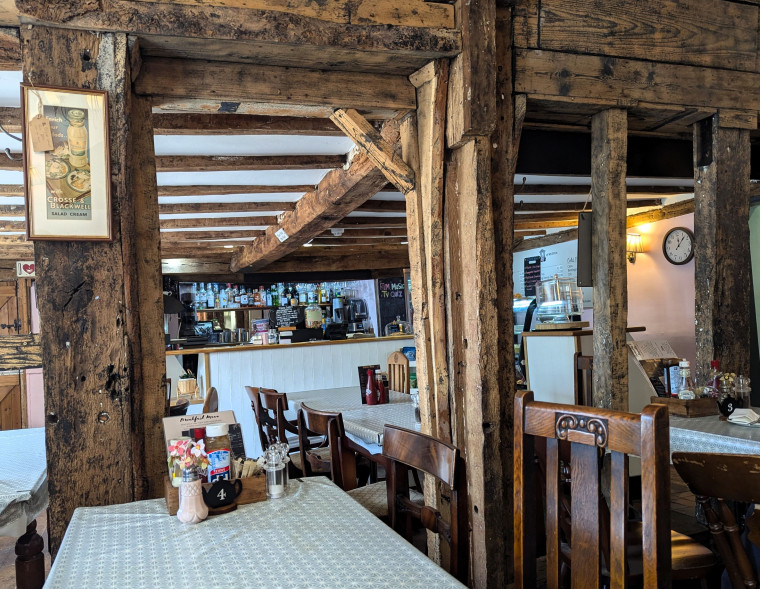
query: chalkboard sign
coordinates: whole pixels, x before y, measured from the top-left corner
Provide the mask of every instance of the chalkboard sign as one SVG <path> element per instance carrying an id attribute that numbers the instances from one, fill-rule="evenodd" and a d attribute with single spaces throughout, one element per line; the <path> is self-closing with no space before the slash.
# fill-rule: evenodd
<path id="1" fill-rule="evenodd" d="M 385 325 L 395 320 L 397 316 L 400 316 L 401 320 L 406 321 L 406 311 L 405 286 L 403 276 L 398 278 L 378 279 L 378 301 L 380 313 L 378 331 L 379 335 L 384 335 L 384 329 Z"/>
<path id="2" fill-rule="evenodd" d="M 246 460 L 245 449 L 242 435 L 241 426 L 238 422 L 233 424 L 229 424 L 229 429 L 228 434 L 230 439 L 232 456 Z"/>
<path id="3" fill-rule="evenodd" d="M 528 297 L 536 296 L 536 283 L 541 280 L 541 264 L 542 260 L 541 256 L 533 256 L 524 259 L 524 285 L 523 285 L 525 296 Z"/>
<path id="4" fill-rule="evenodd" d="M 287 327 L 296 326 L 299 318 L 298 307 L 293 307 L 290 306 L 286 307 L 281 307 L 276 310 L 276 323 L 277 327 Z"/>

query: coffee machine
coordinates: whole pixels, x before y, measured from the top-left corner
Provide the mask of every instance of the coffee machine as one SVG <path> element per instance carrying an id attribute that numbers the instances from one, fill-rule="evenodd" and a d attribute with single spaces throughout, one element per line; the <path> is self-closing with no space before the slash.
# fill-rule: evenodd
<path id="1" fill-rule="evenodd" d="M 348 333 L 365 333 L 365 322 L 368 317 L 368 308 L 365 300 L 363 299 L 353 298 L 348 300 Z"/>

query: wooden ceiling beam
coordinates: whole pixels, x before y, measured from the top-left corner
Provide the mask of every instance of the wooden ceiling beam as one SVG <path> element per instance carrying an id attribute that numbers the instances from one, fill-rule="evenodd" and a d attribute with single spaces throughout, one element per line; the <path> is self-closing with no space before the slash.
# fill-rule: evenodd
<path id="1" fill-rule="evenodd" d="M 364 151 L 392 184 L 405 195 L 415 188 L 415 176 L 413 171 L 394 150 L 394 146 L 385 141 L 377 130 L 363 117 L 356 110 L 350 109 L 346 110 L 337 109 L 330 118 L 360 149 Z"/>
<path id="2" fill-rule="evenodd" d="M 329 256 L 326 252 L 317 252 L 313 255 L 292 254 L 284 257 L 257 271 L 262 273 L 285 272 L 295 272 L 307 270 L 323 272 L 345 270 L 360 270 L 398 268 L 405 268 L 409 267 L 408 249 L 402 245 L 398 250 L 377 252 L 372 248 L 349 254 L 338 253 L 343 248 L 333 248 L 339 251 Z M 323 250 L 327 248 L 319 248 Z"/>
<path id="3" fill-rule="evenodd" d="M 0 244 L 21 244 L 28 243 L 25 235 L 12 235 L 0 234 Z"/>
<path id="4" fill-rule="evenodd" d="M 159 214 L 186 214 L 232 212 L 273 212 L 273 213 L 291 210 L 295 207 L 295 202 L 256 202 L 234 203 L 217 203 L 197 203 L 159 204 Z M 0 217 L 4 208 L 0 206 Z M 25 207 L 21 206 L 22 212 Z"/>
<path id="5" fill-rule="evenodd" d="M 312 246 L 319 248 L 323 246 L 335 247 L 363 245 L 368 246 L 379 247 L 383 245 L 392 244 L 400 245 L 407 242 L 407 236 L 401 236 L 400 237 L 394 236 L 384 237 L 386 236 L 362 238 L 359 237 L 353 238 L 318 237 L 312 241 Z"/>
<path id="6" fill-rule="evenodd" d="M 155 135 L 287 135 L 310 136 L 343 136 L 342 132 L 328 119 L 324 118 L 266 116 L 232 113 L 155 113 L 152 118 Z"/>
<path id="7" fill-rule="evenodd" d="M 336 228 L 346 228 L 369 227 L 381 228 L 386 227 L 397 227 L 401 226 L 406 227 L 406 217 L 345 217 L 339 222 L 333 225 Z"/>
<path id="8" fill-rule="evenodd" d="M 155 108 L 162 108 L 180 101 L 210 101 L 214 104 L 227 103 L 230 109 L 238 110 L 241 103 L 246 102 L 276 105 L 298 105 L 298 108 L 315 107 L 310 116 L 330 116 L 322 109 L 343 106 L 364 110 L 384 109 L 393 110 L 410 110 L 416 107 L 414 88 L 406 76 L 373 74 L 342 71 L 328 71 L 224 62 L 147 58 L 135 83 L 136 93 L 151 97 Z"/>
<path id="9" fill-rule="evenodd" d="M 0 184 L 0 197 L 13 197 L 24 196 L 24 189 L 23 185 L 18 185 Z"/>
<path id="10" fill-rule="evenodd" d="M 8 132 L 10 133 L 21 134 L 21 123 L 20 108 L 14 107 L 0 107 L 0 125 Z"/>
<path id="11" fill-rule="evenodd" d="M 23 168 L 23 155 L 19 152 L 10 152 L 13 159 L 9 159 L 1 150 L 0 152 L 0 170 L 17 171 L 21 171 Z"/>
<path id="12" fill-rule="evenodd" d="M 406 205 L 405 201 L 368 200 L 354 210 L 358 212 L 398 212 L 405 213 L 406 209 Z"/>
<path id="13" fill-rule="evenodd" d="M 162 274 L 178 277 L 186 276 L 188 280 L 195 280 L 200 275 L 221 282 L 240 282 L 243 278 L 242 274 L 231 273 L 229 269 L 229 261 L 205 260 L 201 258 L 162 258 Z"/>
<path id="14" fill-rule="evenodd" d="M 387 180 L 365 153 L 360 152 L 352 160 L 347 168 L 331 171 L 324 177 L 315 190 L 304 195 L 298 202 L 295 209 L 283 215 L 279 224 L 268 229 L 266 234 L 234 256 L 231 265 L 231 271 L 237 271 L 246 267 L 250 271 L 259 270 L 295 250 L 308 241 L 331 227 L 361 204 L 367 201 L 386 185 Z M 396 144 L 399 134 L 399 124 L 397 119 L 384 123 L 382 135 L 387 142 Z"/>
<path id="15" fill-rule="evenodd" d="M 520 197 L 527 196 L 582 195 L 586 195 L 590 193 L 590 185 L 546 184 L 528 184 L 518 185 L 516 182 L 515 198 L 517 201 Z M 628 186 L 626 190 L 628 195 L 643 194 L 656 194 L 666 196 L 693 192 L 693 187 L 688 185 L 678 186 L 648 185 L 646 186 Z"/>
<path id="16" fill-rule="evenodd" d="M 158 196 L 218 196 L 234 194 L 267 194 L 290 193 L 304 193 L 315 188 L 311 185 L 286 185 L 282 186 L 266 185 L 192 185 L 190 186 L 158 186 Z"/>
<path id="17" fill-rule="evenodd" d="M 651 223 L 683 215 L 694 213 L 694 199 L 688 199 L 664 206 L 658 209 L 635 214 L 627 216 L 626 223 L 627 227 L 633 227 L 647 223 Z"/>
<path id="18" fill-rule="evenodd" d="M 14 221 L 0 220 L 0 231 L 7 232 L 13 231 L 24 232 L 26 231 L 26 225 L 25 221 Z"/>
<path id="19" fill-rule="evenodd" d="M 758 73 L 617 58 L 613 60 L 603 56 L 573 54 L 542 50 L 516 49 L 515 54 L 515 92 L 544 97 L 575 101 L 579 103 L 594 102 L 602 106 L 642 107 L 642 103 L 661 105 L 693 106 L 755 112 L 754 123 L 748 119 L 745 124 L 757 126 L 756 113 L 760 108 L 760 98 L 756 91 L 760 81 Z M 556 72 L 564 72 L 561 77 Z"/>
<path id="20" fill-rule="evenodd" d="M 569 212 L 579 212 L 585 210 L 592 211 L 592 203 L 576 202 L 558 202 L 540 203 L 519 201 L 515 203 L 515 213 L 538 212 L 560 212 L 564 211 Z M 627 208 L 654 207 L 658 207 L 662 205 L 662 199 L 633 199 L 627 201 Z"/>
<path id="21" fill-rule="evenodd" d="M 342 155 L 283 155 L 279 156 L 156 156 L 156 172 L 190 172 L 213 171 L 264 170 L 332 169 L 342 167 L 347 159 Z"/>
<path id="22" fill-rule="evenodd" d="M 286 0 L 158 0 L 165 4 L 181 4 L 241 8 L 286 13 L 345 25 L 358 22 L 368 25 L 385 25 L 432 28 L 454 28 L 454 7 L 446 4 L 436 4 L 421 0 L 407 0 L 403 3 L 380 3 L 369 0 L 363 0 L 347 3 L 343 0 L 323 0 L 317 3 L 309 2 L 293 2 Z M 143 2 L 156 2 L 156 0 L 136 0 Z"/>
<path id="23" fill-rule="evenodd" d="M 26 23 L 40 22 L 88 31 L 129 31 L 140 38 L 143 55 L 168 55 L 228 61 L 257 61 L 321 69 L 336 68 L 386 71 L 391 68 L 407 75 L 431 60 L 456 55 L 461 49 L 461 34 L 457 30 L 396 26 L 367 26 L 363 24 L 334 23 L 299 15 L 272 11 L 197 4 L 191 6 L 165 3 L 148 3 L 125 0 L 110 0 L 106 2 L 50 2 L 46 0 L 19 0 L 13 10 Z M 18 23 L 18 17 L 11 17 L 12 23 Z"/>
<path id="24" fill-rule="evenodd" d="M 373 237 L 392 237 L 407 236 L 407 231 L 406 227 L 402 228 L 370 228 L 344 229 L 342 234 L 338 236 L 332 234 L 332 232 L 328 230 L 316 236 L 317 239 L 328 238 Z"/>
<path id="25" fill-rule="evenodd" d="M 0 205 L 0 216 L 7 217 L 25 217 L 25 205 Z"/>
<path id="26" fill-rule="evenodd" d="M 253 226 L 260 227 L 273 225 L 277 223 L 277 216 L 246 216 L 244 217 L 231 217 L 211 218 L 207 217 L 184 219 L 160 219 L 160 229 L 204 228 L 215 227 L 225 228 L 228 227 L 249 227 Z"/>
<path id="27" fill-rule="evenodd" d="M 226 229 L 228 230 L 210 231 L 161 231 L 161 242 L 189 240 L 221 240 L 238 238 L 253 239 L 258 237 L 264 234 L 264 230 L 246 230 Z"/>
<path id="28" fill-rule="evenodd" d="M 21 70 L 21 47 L 17 28 L 10 28 L 0 27 L 0 70 L 15 71 Z"/>

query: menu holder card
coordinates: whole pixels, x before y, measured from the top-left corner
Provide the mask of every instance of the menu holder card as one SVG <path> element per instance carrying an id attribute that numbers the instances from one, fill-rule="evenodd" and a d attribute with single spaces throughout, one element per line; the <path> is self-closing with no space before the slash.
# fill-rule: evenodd
<path id="1" fill-rule="evenodd" d="M 361 400 L 362 404 L 366 404 L 366 391 L 368 379 L 368 370 L 373 368 L 376 372 L 380 370 L 380 365 L 367 365 L 365 366 L 359 366 L 358 369 L 360 385 L 360 390 Z"/>
<path id="2" fill-rule="evenodd" d="M 163 422 L 165 442 L 165 448 L 168 458 L 168 448 L 170 440 L 179 438 L 191 429 L 205 427 L 208 425 L 225 423 L 230 424 L 237 424 L 233 410 L 219 412 L 167 417 L 163 418 Z"/>

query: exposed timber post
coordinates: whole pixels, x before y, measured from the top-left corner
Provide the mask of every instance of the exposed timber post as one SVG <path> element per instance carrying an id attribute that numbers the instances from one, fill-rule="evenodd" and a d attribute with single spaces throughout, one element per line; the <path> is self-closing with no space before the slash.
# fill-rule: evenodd
<path id="1" fill-rule="evenodd" d="M 516 390 L 515 375 L 513 296 L 514 195 L 515 191 L 514 181 L 520 137 L 526 110 L 526 95 L 513 95 L 512 46 L 512 22 L 510 10 L 497 7 L 496 66 L 496 128 L 491 137 L 491 160 L 493 220 L 495 241 L 496 299 L 498 318 L 498 387 L 501 391 L 500 398 L 502 418 L 499 423 L 499 438 L 503 440 L 501 457 L 505 522 L 503 536 L 506 554 L 511 556 L 513 541 L 512 513 L 513 499 L 513 455 L 511 442 L 514 433 L 513 412 L 514 395 Z M 509 582 L 513 576 L 513 565 L 511 557 L 507 557 L 505 575 Z"/>
<path id="2" fill-rule="evenodd" d="M 128 40 L 125 34 L 99 33 L 33 26 L 21 29 L 25 80 L 41 85 L 108 90 L 109 100 L 112 218 L 112 242 L 63 241 L 38 241 L 35 250 L 42 330 L 41 343 L 44 370 L 48 480 L 50 491 L 49 526 L 51 554 L 55 555 L 75 507 L 114 504 L 150 497 L 159 486 L 157 467 L 162 453 L 158 425 L 163 409 L 163 388 L 157 382 L 163 375 L 163 350 L 158 350 L 154 306 L 158 301 L 155 281 L 160 271 L 154 251 L 145 248 L 146 239 L 158 247 L 157 217 L 155 174 L 142 165 L 153 153 L 132 154 L 151 145 L 150 120 L 136 120 L 145 116 L 145 108 L 131 102 Z M 142 310 L 147 324 L 141 328 Z"/>
<path id="3" fill-rule="evenodd" d="M 750 133 L 746 128 L 726 128 L 721 125 L 721 112 L 694 125 L 695 200 L 694 198 L 695 259 L 696 381 L 703 383 L 710 369 L 710 360 L 720 360 L 724 369 L 740 374 L 749 374 L 750 362 L 750 302 L 751 290 L 749 225 Z"/>
<path id="4" fill-rule="evenodd" d="M 444 268 L 446 279 L 446 294 L 450 424 L 453 443 L 463 451 L 466 459 L 470 534 L 471 588 L 504 587 L 507 581 L 509 550 L 506 540 L 510 519 L 504 502 L 504 447 L 512 441 L 501 439 L 507 394 L 499 386 L 499 331 L 497 315 L 496 242 L 491 180 L 492 168 L 492 137 L 497 121 L 496 94 L 497 65 L 496 56 L 496 2 L 486 0 L 481 2 L 459 2 L 457 15 L 462 31 L 462 53 L 452 61 L 447 98 L 446 143 L 450 151 L 447 157 L 444 198 Z"/>
<path id="5" fill-rule="evenodd" d="M 593 339 L 594 361 L 593 384 L 593 401 L 595 406 L 619 410 L 628 410 L 627 370 L 628 366 L 626 338 L 627 316 L 627 273 L 625 252 L 626 240 L 626 168 L 627 146 L 627 112 L 623 109 L 607 109 L 592 117 L 592 216 L 594 228 L 592 241 L 594 290 L 593 297 L 594 321 Z"/>

